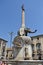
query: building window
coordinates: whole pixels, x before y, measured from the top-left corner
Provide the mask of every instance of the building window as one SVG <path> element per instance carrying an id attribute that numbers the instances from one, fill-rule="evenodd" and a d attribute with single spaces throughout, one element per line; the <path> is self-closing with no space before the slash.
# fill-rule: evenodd
<path id="1" fill-rule="evenodd" d="M 32 56 L 33 58 L 35 54 L 34 53 L 34 44 L 32 44 Z"/>
<path id="2" fill-rule="evenodd" d="M 5 46 L 3 46 L 2 51 L 2 56 L 4 56 L 5 50 Z"/>
<path id="3" fill-rule="evenodd" d="M 37 51 L 38 59 L 41 60 L 41 43 L 37 43 L 36 45 Z"/>
<path id="4" fill-rule="evenodd" d="M 32 44 L 32 51 L 34 51 L 34 44 Z"/>
<path id="5" fill-rule="evenodd" d="M 42 44 L 38 43 L 36 45 L 37 50 L 40 50 L 41 49 L 41 45 Z"/>
<path id="6" fill-rule="evenodd" d="M 33 41 L 33 38 L 30 39 Z"/>
<path id="7" fill-rule="evenodd" d="M 37 40 L 39 40 L 39 37 L 37 37 Z"/>

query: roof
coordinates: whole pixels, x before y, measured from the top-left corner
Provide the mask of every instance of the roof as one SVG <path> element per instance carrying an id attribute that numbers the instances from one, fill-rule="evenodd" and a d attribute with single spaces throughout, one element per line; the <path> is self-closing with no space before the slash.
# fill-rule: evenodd
<path id="1" fill-rule="evenodd" d="M 39 34 L 41 35 L 31 36 L 31 38 L 42 37 L 43 37 L 43 34 Z"/>
<path id="2" fill-rule="evenodd" d="M 1 40 L 2 40 L 6 42 L 8 42 L 8 41 L 1 38 L 0 39 Z"/>

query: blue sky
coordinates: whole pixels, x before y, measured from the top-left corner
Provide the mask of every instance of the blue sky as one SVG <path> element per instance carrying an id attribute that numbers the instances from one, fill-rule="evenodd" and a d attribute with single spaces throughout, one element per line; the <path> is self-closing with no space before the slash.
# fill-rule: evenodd
<path id="1" fill-rule="evenodd" d="M 43 0 L 0 0 L 0 38 L 6 39 L 8 41 L 8 45 L 10 45 L 10 37 L 9 32 L 14 32 L 13 35 L 13 39 L 16 35 L 17 37 L 17 32 L 21 26 L 21 12 L 22 12 L 21 8 L 22 4 L 24 4 L 25 12 L 25 21 L 26 27 L 28 27 L 32 29 L 33 30 L 37 29 L 37 32 L 33 34 L 30 34 L 30 36 L 36 35 L 43 34 Z"/>

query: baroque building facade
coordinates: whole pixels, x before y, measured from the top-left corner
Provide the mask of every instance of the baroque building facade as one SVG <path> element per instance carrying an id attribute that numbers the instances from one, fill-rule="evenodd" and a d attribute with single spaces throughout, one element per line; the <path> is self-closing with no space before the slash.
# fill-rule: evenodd
<path id="1" fill-rule="evenodd" d="M 39 35 L 31 37 L 32 43 L 32 47 L 33 55 L 32 53 L 33 59 L 39 60 L 43 60 L 43 34 L 41 35 Z"/>
<path id="2" fill-rule="evenodd" d="M 6 57 L 6 45 L 7 41 L 1 38 L 0 39 L 0 59 L 5 59 Z"/>

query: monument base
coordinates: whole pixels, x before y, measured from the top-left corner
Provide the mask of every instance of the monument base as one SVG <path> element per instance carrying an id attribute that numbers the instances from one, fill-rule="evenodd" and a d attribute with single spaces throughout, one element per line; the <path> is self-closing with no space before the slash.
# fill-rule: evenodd
<path id="1" fill-rule="evenodd" d="M 43 65 L 43 60 L 23 60 L 19 61 L 9 60 L 4 60 L 4 62 L 5 62 L 9 65 Z"/>

